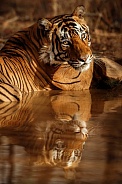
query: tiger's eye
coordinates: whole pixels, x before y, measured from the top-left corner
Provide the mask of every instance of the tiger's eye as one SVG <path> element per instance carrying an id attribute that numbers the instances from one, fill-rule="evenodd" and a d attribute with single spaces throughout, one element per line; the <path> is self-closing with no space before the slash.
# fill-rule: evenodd
<path id="1" fill-rule="evenodd" d="M 66 47 L 70 46 L 70 41 L 66 40 L 65 40 L 61 42 L 63 43 L 61 44 L 64 46 L 68 46 Z"/>
<path id="2" fill-rule="evenodd" d="M 63 44 L 65 45 L 69 45 L 69 42 L 68 41 L 64 41 Z"/>
<path id="3" fill-rule="evenodd" d="M 81 37 L 83 38 L 81 39 L 86 39 L 87 35 L 86 33 L 82 33 Z"/>

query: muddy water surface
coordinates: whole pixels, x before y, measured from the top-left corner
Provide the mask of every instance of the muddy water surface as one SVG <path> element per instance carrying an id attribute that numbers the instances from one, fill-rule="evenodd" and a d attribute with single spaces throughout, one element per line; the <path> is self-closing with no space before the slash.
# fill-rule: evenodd
<path id="1" fill-rule="evenodd" d="M 21 104 L 13 103 L 8 104 L 4 103 L 0 104 L 0 183 L 3 184 L 56 184 L 92 184 L 96 183 L 101 184 L 122 184 L 122 96 L 120 95 L 116 96 L 106 91 L 100 91 L 96 91 L 74 92 L 56 91 L 35 93 L 34 95 L 26 97 Z"/>

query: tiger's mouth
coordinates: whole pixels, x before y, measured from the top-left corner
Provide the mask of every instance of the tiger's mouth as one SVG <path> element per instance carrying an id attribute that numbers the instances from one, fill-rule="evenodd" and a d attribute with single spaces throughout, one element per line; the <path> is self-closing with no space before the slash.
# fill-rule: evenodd
<path id="1" fill-rule="evenodd" d="M 90 62 L 87 63 L 85 60 L 81 59 L 76 59 L 78 60 L 69 60 L 68 62 L 75 70 L 79 70 L 82 71 L 88 69 L 90 65 Z"/>
<path id="2" fill-rule="evenodd" d="M 76 59 L 72 59 L 67 62 L 71 65 L 69 66 L 71 66 L 76 70 L 85 71 L 83 70 L 88 70 L 90 66 L 91 61 L 92 63 L 93 55 L 89 56 L 88 57 L 83 59 L 83 58 Z"/>

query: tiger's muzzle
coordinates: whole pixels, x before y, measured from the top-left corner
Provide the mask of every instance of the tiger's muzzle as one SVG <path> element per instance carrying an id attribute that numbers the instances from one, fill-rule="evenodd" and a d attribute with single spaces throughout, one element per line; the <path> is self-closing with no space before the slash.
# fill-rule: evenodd
<path id="1" fill-rule="evenodd" d="M 69 62 L 68 62 L 74 69 L 78 70 L 82 70 L 83 71 L 88 69 L 90 65 L 91 61 L 92 63 L 93 55 L 88 56 L 86 59 L 81 59 L 83 58 L 69 60 Z"/>
<path id="2" fill-rule="evenodd" d="M 74 69 L 82 71 L 87 70 L 90 66 L 91 61 L 92 63 L 93 56 L 92 52 L 90 48 L 87 43 L 87 40 L 86 42 L 81 40 L 78 35 L 76 37 L 76 34 L 73 38 L 72 36 L 72 42 L 71 46 L 69 50 L 69 58 L 70 58 L 68 62 Z"/>

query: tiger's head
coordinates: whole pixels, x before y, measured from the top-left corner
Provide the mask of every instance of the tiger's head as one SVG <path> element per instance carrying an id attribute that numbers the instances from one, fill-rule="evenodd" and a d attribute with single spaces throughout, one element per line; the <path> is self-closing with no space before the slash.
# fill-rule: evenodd
<path id="1" fill-rule="evenodd" d="M 63 15 L 57 16 L 51 19 L 40 19 L 38 22 L 38 26 L 41 31 L 43 35 L 44 40 L 43 45 L 40 51 L 40 58 L 45 64 L 48 63 L 51 65 L 54 64 L 58 64 L 67 63 L 75 69 L 81 71 L 83 71 L 89 69 L 93 57 L 92 52 L 90 48 L 91 40 L 90 42 L 89 28 L 86 23 L 83 17 L 85 11 L 83 6 L 78 6 L 71 15 Z"/>

